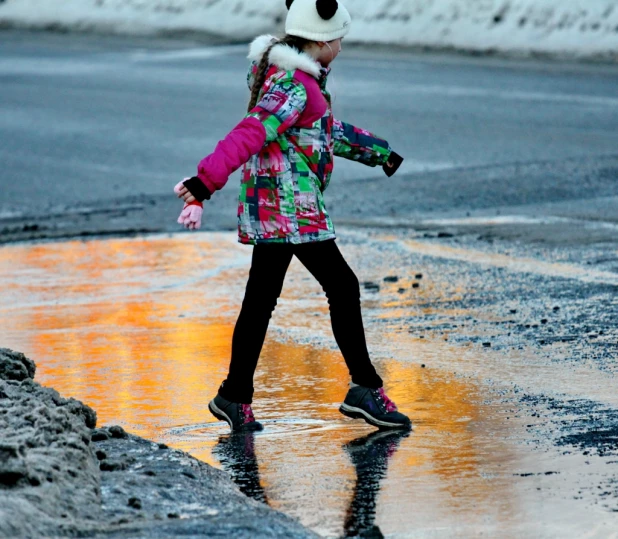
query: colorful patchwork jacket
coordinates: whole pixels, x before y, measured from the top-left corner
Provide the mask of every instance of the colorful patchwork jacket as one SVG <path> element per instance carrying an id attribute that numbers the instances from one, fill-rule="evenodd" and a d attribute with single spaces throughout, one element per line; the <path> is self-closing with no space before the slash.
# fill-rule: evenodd
<path id="1" fill-rule="evenodd" d="M 335 155 L 371 166 L 384 166 L 392 154 L 397 167 L 402 161 L 391 149 L 387 142 L 366 131 L 333 118 L 330 95 L 326 87 L 329 69 L 321 67 L 312 57 L 280 43 L 271 49 L 269 60 L 271 64 L 256 107 L 217 146 L 214 152 L 199 163 L 197 175 L 184 183 L 197 200 L 209 199 L 211 194 L 223 187 L 232 173 L 243 165 L 238 210 L 239 241 L 246 244 L 271 243 L 305 243 L 335 238 L 335 231 L 325 206 L 323 193 L 330 181 Z M 252 42 L 249 57 L 253 62 L 249 75 L 249 84 L 251 88 L 262 55 L 275 38 L 263 35 Z"/>

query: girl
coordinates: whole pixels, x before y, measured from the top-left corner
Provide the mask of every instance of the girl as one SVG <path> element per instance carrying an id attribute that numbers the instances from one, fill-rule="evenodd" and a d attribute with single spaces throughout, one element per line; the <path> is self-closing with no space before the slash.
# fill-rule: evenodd
<path id="1" fill-rule="evenodd" d="M 250 272 L 241 311 L 234 330 L 229 374 L 208 406 L 214 416 L 229 423 L 232 430 L 262 430 L 252 413 L 253 378 L 272 313 L 282 289 L 285 274 L 293 256 L 297 257 L 322 286 L 329 302 L 333 332 L 351 375 L 351 386 L 340 411 L 347 416 L 362 419 L 381 428 L 411 428 L 411 422 L 385 394 L 382 381 L 371 362 L 366 344 L 361 314 L 359 282 L 336 246 L 334 227 L 325 207 L 323 194 L 332 176 L 334 154 L 372 166 L 382 166 L 390 177 L 404 160 L 392 150 L 386 141 L 333 117 L 330 96 L 326 86 L 330 65 L 340 52 L 342 39 L 350 29 L 351 18 L 346 8 L 335 0 L 287 0 L 286 36 L 281 40 L 268 36 L 259 37 L 251 44 L 249 57 L 253 62 L 249 76 L 251 95 L 247 116 L 217 146 L 214 152 L 199 163 L 197 175 L 178 184 L 174 191 L 186 202 L 178 221 L 188 228 L 199 229 L 203 210 L 202 203 L 225 185 L 231 173 L 244 164 L 238 208 L 239 242 L 254 245 Z"/>

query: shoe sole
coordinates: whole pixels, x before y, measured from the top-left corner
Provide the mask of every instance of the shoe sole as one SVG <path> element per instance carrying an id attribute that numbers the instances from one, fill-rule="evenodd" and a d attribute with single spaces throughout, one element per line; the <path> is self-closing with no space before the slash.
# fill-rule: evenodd
<path id="1" fill-rule="evenodd" d="M 340 406 L 339 411 L 346 416 L 355 419 L 362 419 L 371 424 L 380 428 L 399 429 L 412 429 L 412 422 L 404 424 L 396 423 L 391 423 L 379 420 L 370 415 L 362 409 L 350 406 L 344 403 Z"/>
<path id="2" fill-rule="evenodd" d="M 208 407 L 210 412 L 218 419 L 227 422 L 233 431 L 233 425 L 231 419 L 221 410 L 217 407 L 213 400 L 209 403 Z"/>
<path id="3" fill-rule="evenodd" d="M 214 401 L 210 401 L 208 407 L 210 412 L 218 419 L 227 422 L 233 432 L 244 430 L 249 431 L 259 431 L 263 429 L 263 426 L 259 422 L 255 422 L 253 427 L 244 426 L 234 429 L 231 419 L 220 409 L 216 405 Z"/>

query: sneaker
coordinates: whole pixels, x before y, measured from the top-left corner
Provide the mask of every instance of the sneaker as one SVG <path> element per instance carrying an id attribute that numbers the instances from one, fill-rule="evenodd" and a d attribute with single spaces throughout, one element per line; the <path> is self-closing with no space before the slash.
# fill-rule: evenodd
<path id="1" fill-rule="evenodd" d="M 219 395 L 217 395 L 208 405 L 210 411 L 215 417 L 228 423 L 232 431 L 237 431 L 241 430 L 250 431 L 258 431 L 263 429 L 263 425 L 255 420 L 252 410 L 251 405 L 248 404 L 236 403 L 229 401 Z"/>
<path id="2" fill-rule="evenodd" d="M 383 388 L 375 389 L 371 389 L 366 387 L 355 385 L 348 392 L 343 403 L 339 409 L 341 413 L 349 417 L 363 419 L 367 422 L 382 429 L 402 428 L 411 429 L 412 424 L 409 418 L 398 411 L 395 403 L 388 398 Z"/>

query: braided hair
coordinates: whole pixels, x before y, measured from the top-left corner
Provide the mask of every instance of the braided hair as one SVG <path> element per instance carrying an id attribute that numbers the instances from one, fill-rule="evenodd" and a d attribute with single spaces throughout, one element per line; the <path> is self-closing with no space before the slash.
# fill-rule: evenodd
<path id="1" fill-rule="evenodd" d="M 269 57 L 272 50 L 276 45 L 286 45 L 295 49 L 299 52 L 303 52 L 308 45 L 313 41 L 297 36 L 287 35 L 285 37 L 272 43 L 264 53 L 258 65 L 257 73 L 251 91 L 251 95 L 248 107 L 249 112 L 257 105 L 260 94 L 265 81 L 270 63 Z M 339 7 L 337 0 L 316 0 L 316 8 L 321 18 L 328 20 L 334 17 Z M 289 10 L 295 0 L 286 0 L 286 6 Z"/>
<path id="2" fill-rule="evenodd" d="M 278 45 L 285 45 L 293 48 L 302 53 L 304 50 L 312 41 L 299 37 L 290 35 L 286 35 L 285 37 L 272 43 L 264 53 L 258 65 L 257 72 L 251 91 L 251 95 L 247 110 L 250 111 L 257 105 L 262 88 L 265 82 L 268 69 L 271 64 L 269 58 L 271 50 Z"/>

